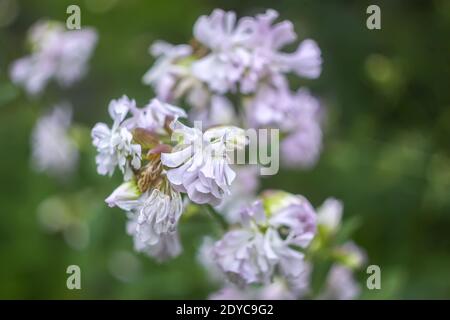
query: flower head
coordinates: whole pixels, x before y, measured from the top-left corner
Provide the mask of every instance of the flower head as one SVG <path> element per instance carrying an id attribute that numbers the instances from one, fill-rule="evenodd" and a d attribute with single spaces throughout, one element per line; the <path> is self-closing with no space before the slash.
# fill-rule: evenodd
<path id="1" fill-rule="evenodd" d="M 289 90 L 284 84 L 283 86 L 276 88 L 272 86 L 263 86 L 256 92 L 255 96 L 246 100 L 246 106 L 249 125 L 257 128 L 266 127 L 274 127 L 279 128 L 286 137 L 281 142 L 281 150 L 282 160 L 284 164 L 290 167 L 295 167 L 300 166 L 306 168 L 313 166 L 319 157 L 322 146 L 321 111 L 322 110 L 318 99 L 311 95 L 307 89 L 300 89 L 294 93 Z"/>
<path id="2" fill-rule="evenodd" d="M 39 21 L 29 30 L 29 41 L 33 50 L 30 55 L 19 59 L 12 64 L 10 73 L 13 82 L 24 87 L 29 94 L 36 94 L 41 92 L 44 88 L 49 80 L 53 78 L 62 86 L 66 87 L 71 85 L 85 74 L 87 70 L 87 63 L 97 41 L 97 34 L 95 30 L 91 28 L 84 28 L 81 30 L 66 30 L 61 23 L 52 21 Z"/>
<path id="3" fill-rule="evenodd" d="M 211 90 L 222 94 L 235 91 L 238 83 L 240 84 L 240 92 L 249 93 L 256 91 L 261 83 L 277 84 L 284 81 L 284 74 L 293 71 L 298 75 L 310 78 L 316 78 L 320 75 L 322 62 L 320 49 L 313 40 L 306 40 L 300 44 L 296 52 L 290 54 L 279 51 L 286 45 L 291 43 L 297 38 L 291 22 L 285 21 L 272 25 L 279 14 L 274 10 L 268 10 L 265 14 L 260 14 L 255 17 L 247 17 L 237 20 L 235 13 L 216 9 L 210 16 L 203 16 L 198 19 L 194 27 L 194 35 L 197 40 L 211 51 L 193 63 L 192 72 L 200 80 L 208 84 Z"/>
<path id="4" fill-rule="evenodd" d="M 189 198 L 194 202 L 201 204 L 208 203 L 214 205 L 218 205 L 221 201 L 224 195 L 230 193 L 230 186 L 235 177 L 235 173 L 230 166 L 230 160 L 228 152 L 232 151 L 237 148 L 242 148 L 244 136 L 243 130 L 235 127 L 219 127 L 210 129 L 203 133 L 199 128 L 190 128 L 176 121 L 172 123 L 171 127 L 173 131 L 173 138 L 179 141 L 177 145 L 171 153 L 162 153 L 161 158 L 162 164 L 169 168 L 167 172 L 168 179 L 176 190 L 187 193 Z"/>
<path id="5" fill-rule="evenodd" d="M 268 283 L 273 276 L 276 266 L 285 277 L 291 280 L 296 279 L 302 275 L 306 267 L 303 261 L 304 254 L 291 247 L 296 246 L 304 248 L 309 244 L 315 233 L 315 212 L 307 200 L 302 197 L 280 192 L 271 192 L 262 196 L 263 201 L 258 200 L 242 211 L 242 228 L 229 231 L 221 240 L 216 243 L 214 250 L 214 258 L 220 269 L 234 282 L 239 284 L 260 283 Z"/>
<path id="6" fill-rule="evenodd" d="M 53 175 L 62 176 L 71 173 L 78 161 L 78 151 L 74 142 L 70 137 L 68 131 L 70 127 L 72 112 L 70 107 L 66 105 L 60 105 L 54 107 L 51 113 L 45 115 L 38 120 L 33 130 L 31 139 L 32 153 L 32 166 L 39 171 L 45 171 Z"/>
<path id="7" fill-rule="evenodd" d="M 241 212 L 243 207 L 254 199 L 257 190 L 259 186 L 259 182 L 258 178 L 259 174 L 257 166 L 236 166 L 235 170 L 236 174 L 236 178 L 231 187 L 231 194 L 224 197 L 224 198 L 221 204 L 215 208 L 217 210 L 224 215 L 228 222 L 233 223 L 238 223 L 241 219 Z"/>
<path id="8" fill-rule="evenodd" d="M 97 148 L 98 154 L 96 157 L 97 169 L 98 173 L 102 175 L 113 175 L 115 168 L 117 165 L 124 175 L 126 181 L 132 178 L 132 168 L 139 169 L 141 164 L 141 145 L 132 143 L 133 138 L 132 133 L 125 127 L 121 125 L 127 115 L 130 108 L 135 108 L 135 102 L 124 96 L 118 100 L 111 100 L 109 107 L 109 113 L 114 122 L 111 130 L 105 123 L 97 123 L 92 130 L 93 145 Z"/>
<path id="9" fill-rule="evenodd" d="M 272 274 L 277 261 L 277 257 L 270 245 L 268 236 L 253 230 L 241 229 L 228 231 L 219 242 L 216 243 L 213 254 L 215 260 L 219 267 L 227 276 L 231 281 L 241 286 L 252 283 L 268 283 Z"/>
<path id="10" fill-rule="evenodd" d="M 179 193 L 173 190 L 168 186 L 169 190 L 163 191 L 158 189 L 154 189 L 143 194 L 139 200 L 137 207 L 133 210 L 137 217 L 136 223 L 135 235 L 139 240 L 139 242 L 154 246 L 160 239 L 161 235 L 175 232 L 176 230 L 177 224 L 183 209 L 181 197 Z"/>
<path id="11" fill-rule="evenodd" d="M 356 298 L 359 294 L 361 290 L 360 287 L 354 278 L 351 269 L 338 265 L 333 265 L 330 271 L 329 271 L 324 290 L 319 297 L 320 299 L 347 300 L 351 300 Z"/>
<path id="12" fill-rule="evenodd" d="M 318 223 L 321 228 L 325 228 L 329 232 L 336 232 L 340 226 L 343 212 L 343 203 L 335 198 L 328 198 L 318 209 Z"/>
<path id="13" fill-rule="evenodd" d="M 184 118 L 187 116 L 184 110 L 180 108 L 161 101 L 157 99 L 153 99 L 143 108 L 138 108 L 134 105 L 130 106 L 132 117 L 126 120 L 124 125 L 131 130 L 135 128 L 140 128 L 159 133 L 165 133 L 164 128 L 168 122 L 170 122 L 179 118 Z"/>
<path id="14" fill-rule="evenodd" d="M 154 87 L 158 98 L 164 101 L 170 101 L 173 97 L 173 90 L 179 78 L 183 78 L 188 74 L 189 70 L 185 65 L 177 63 L 187 57 L 193 52 L 189 45 L 177 45 L 175 46 L 163 41 L 156 41 L 150 48 L 150 53 L 157 59 L 154 65 L 147 72 L 143 77 L 143 82 Z"/>
<path id="15" fill-rule="evenodd" d="M 157 243 L 151 243 L 142 238 L 137 232 L 137 226 L 138 224 L 135 218 L 131 218 L 127 225 L 127 231 L 133 238 L 134 243 L 134 247 L 136 251 L 145 253 L 149 256 L 156 258 L 158 261 L 162 262 L 175 257 L 181 253 L 182 249 L 180 242 L 178 233 L 176 230 L 172 232 L 168 233 L 161 234 Z"/>

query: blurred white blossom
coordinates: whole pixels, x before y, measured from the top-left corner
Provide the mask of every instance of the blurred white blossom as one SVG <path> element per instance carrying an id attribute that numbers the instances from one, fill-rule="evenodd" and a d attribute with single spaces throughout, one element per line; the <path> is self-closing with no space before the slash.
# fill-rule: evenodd
<path id="1" fill-rule="evenodd" d="M 31 54 L 17 60 L 12 64 L 10 72 L 12 81 L 16 84 L 22 86 L 29 94 L 34 95 L 40 93 L 51 79 L 55 79 L 60 86 L 67 87 L 71 85 L 84 76 L 88 68 L 88 61 L 93 51 L 97 41 L 97 32 L 92 28 L 85 27 L 81 30 L 66 30 L 63 24 L 55 21 L 49 21 L 43 20 L 35 23 L 30 29 L 28 39 L 32 50 Z"/>
<path id="2" fill-rule="evenodd" d="M 63 177 L 73 172 L 77 164 L 79 156 L 77 146 L 71 138 L 69 132 L 71 125 L 72 111 L 71 107 L 66 104 L 62 104 L 54 107 L 52 111 L 38 119 L 33 130 L 31 137 L 32 156 L 31 161 L 32 167 L 39 171 L 43 171 L 55 176 Z"/>
<path id="3" fill-rule="evenodd" d="M 328 275 L 325 286 L 324 290 L 319 297 L 319 299 L 342 300 L 352 300 L 356 298 L 359 294 L 361 289 L 359 285 L 354 278 L 351 269 L 338 265 L 333 265 Z"/>

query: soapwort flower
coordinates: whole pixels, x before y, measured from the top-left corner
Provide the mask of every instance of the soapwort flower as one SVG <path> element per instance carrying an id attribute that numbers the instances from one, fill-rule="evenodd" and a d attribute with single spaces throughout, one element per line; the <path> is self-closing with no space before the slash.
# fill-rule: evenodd
<path id="1" fill-rule="evenodd" d="M 102 175 L 112 175 L 117 165 L 124 175 L 126 181 L 132 178 L 132 168 L 139 169 L 141 164 L 141 146 L 132 142 L 133 138 L 132 133 L 125 127 L 121 125 L 127 115 L 130 108 L 135 108 L 135 101 L 125 96 L 117 100 L 112 100 L 108 107 L 110 116 L 113 120 L 113 125 L 111 129 L 104 123 L 97 123 L 92 130 L 93 145 L 97 148 L 98 154 L 96 157 L 97 169 L 98 173 Z"/>
<path id="2" fill-rule="evenodd" d="M 316 228 L 316 218 L 315 211 L 306 199 L 300 196 L 296 196 L 282 192 L 271 192 L 263 195 L 263 200 L 258 200 L 242 211 L 241 228 L 234 229 L 226 233 L 222 239 L 215 244 L 213 255 L 218 266 L 231 281 L 240 285 L 255 283 L 261 283 L 266 284 L 270 282 L 276 270 L 285 277 L 289 279 L 295 279 L 303 273 L 305 267 L 303 253 L 294 247 L 306 248 L 314 236 Z"/>
<path id="3" fill-rule="evenodd" d="M 28 40 L 32 49 L 32 53 L 15 61 L 12 65 L 10 71 L 11 78 L 14 83 L 23 87 L 31 96 L 40 93 L 51 79 L 55 79 L 60 86 L 67 87 L 71 85 L 84 76 L 88 68 L 88 61 L 93 51 L 97 41 L 97 33 L 94 28 L 85 27 L 81 30 L 66 30 L 63 24 L 55 21 L 47 21 L 43 20 L 35 23 L 29 31 Z"/>
<path id="4" fill-rule="evenodd" d="M 78 160 L 78 150 L 74 141 L 70 136 L 70 130 L 72 114 L 72 109 L 66 104 L 61 104 L 54 107 L 50 113 L 43 116 L 38 119 L 32 133 L 31 139 L 32 155 L 31 161 L 32 167 L 39 171 L 44 171 L 56 176 L 61 177 L 71 173 L 77 164 Z"/>
<path id="5" fill-rule="evenodd" d="M 167 173 L 168 179 L 176 190 L 187 194 L 190 200 L 199 204 L 204 204 L 219 205 L 224 195 L 230 194 L 230 187 L 236 175 L 230 165 L 230 158 L 229 153 L 236 149 L 243 148 L 245 144 L 245 135 L 242 129 L 235 127 L 219 127 L 208 129 L 203 133 L 200 129 L 188 127 L 175 120 L 171 125 L 175 139 L 179 139 L 178 144 L 174 148 L 171 153 L 162 153 L 161 158 L 162 164 L 168 168 Z"/>

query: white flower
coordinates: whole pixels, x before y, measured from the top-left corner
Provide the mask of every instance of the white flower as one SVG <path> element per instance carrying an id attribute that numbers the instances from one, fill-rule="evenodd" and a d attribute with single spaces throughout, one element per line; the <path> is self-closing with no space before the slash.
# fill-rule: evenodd
<path id="1" fill-rule="evenodd" d="M 150 245 L 154 245 L 159 241 L 162 234 L 173 233 L 176 229 L 177 224 L 183 209 L 182 200 L 180 194 L 169 187 L 169 195 L 158 189 L 149 190 L 141 196 L 138 206 L 134 210 L 137 216 L 137 223 L 135 233 L 140 242 Z"/>
<path id="2" fill-rule="evenodd" d="M 138 108 L 134 105 L 129 108 L 132 114 L 132 117 L 126 120 L 124 124 L 128 129 L 141 128 L 149 130 L 158 133 L 164 133 L 164 127 L 166 124 L 166 120 L 175 120 L 181 117 L 184 118 L 187 116 L 184 110 L 180 108 L 161 101 L 157 99 L 153 99 L 143 108 Z"/>
<path id="3" fill-rule="evenodd" d="M 205 236 L 202 241 L 197 253 L 197 258 L 198 262 L 202 265 L 207 272 L 210 279 L 216 282 L 219 282 L 224 279 L 221 272 L 218 268 L 216 264 L 213 259 L 214 241 L 211 237 Z"/>
<path id="4" fill-rule="evenodd" d="M 251 36 L 248 45 L 251 49 L 251 53 L 250 64 L 241 80 L 241 90 L 245 93 L 253 92 L 258 88 L 258 84 L 261 80 L 266 79 L 272 84 L 276 85 L 284 81 L 284 74 L 293 71 L 297 73 L 297 75 L 309 78 L 316 78 L 320 75 L 322 62 L 320 50 L 315 42 L 309 39 L 302 42 L 295 53 L 286 53 L 279 51 L 285 46 L 296 40 L 297 36 L 290 21 L 284 21 L 272 25 L 279 15 L 275 10 L 267 10 L 264 14 L 260 14 L 255 17 L 250 24 Z"/>
<path id="5" fill-rule="evenodd" d="M 124 210 L 129 211 L 136 208 L 139 203 L 138 199 L 141 195 L 135 180 L 131 180 L 125 182 L 116 189 L 114 190 L 112 194 L 105 199 L 105 202 L 111 207 L 116 206 Z"/>
<path id="6" fill-rule="evenodd" d="M 302 42 L 295 53 L 287 53 L 279 51 L 285 46 L 297 39 L 291 21 L 285 21 L 272 25 L 279 14 L 274 10 L 267 10 L 265 14 L 260 14 L 255 17 L 246 17 L 237 21 L 235 13 L 216 9 L 210 16 L 203 16 L 198 19 L 194 27 L 194 37 L 211 51 L 208 54 L 193 63 L 192 72 L 197 78 L 208 84 L 211 90 L 223 94 L 235 90 L 238 83 L 240 84 L 240 92 L 249 93 L 256 91 L 261 82 L 268 82 L 274 86 L 285 80 L 284 73 L 293 72 L 302 77 L 316 78 L 320 75 L 322 62 L 320 49 L 314 41 L 309 39 Z"/>
<path id="7" fill-rule="evenodd" d="M 361 290 L 357 282 L 353 277 L 352 271 L 348 268 L 338 265 L 333 265 L 328 274 L 326 282 L 324 291 L 320 294 L 319 299 L 334 300 L 350 300 L 355 299 L 359 295 Z"/>
<path id="8" fill-rule="evenodd" d="M 342 264 L 352 269 L 360 268 L 363 264 L 367 263 L 368 258 L 366 252 L 352 241 L 348 241 L 338 248 L 335 253 L 338 255 Z"/>
<path id="9" fill-rule="evenodd" d="M 291 54 L 282 54 L 279 58 L 282 66 L 281 68 L 287 71 L 294 71 L 300 76 L 307 78 L 318 78 L 321 73 L 321 68 L 322 62 L 321 53 L 320 49 L 315 41 L 311 39 L 307 39 L 302 41 L 299 46 L 295 53 Z"/>
<path id="10" fill-rule="evenodd" d="M 192 52 L 191 46 L 185 45 L 177 45 L 175 46 L 163 41 L 156 41 L 150 48 L 150 53 L 157 59 L 153 66 L 151 67 L 143 77 L 143 81 L 145 84 L 152 85 L 156 92 L 157 97 L 165 101 L 171 100 L 173 97 L 173 90 L 178 79 L 184 77 L 189 73 L 189 69 L 184 65 L 176 63 L 181 59 L 188 57 Z"/>
<path id="11" fill-rule="evenodd" d="M 222 301 L 227 300 L 254 300 L 254 294 L 252 291 L 248 290 L 244 290 L 241 288 L 235 287 L 237 286 L 228 285 L 215 292 L 214 292 L 208 296 L 208 300 L 218 300 Z"/>
<path id="12" fill-rule="evenodd" d="M 319 207 L 317 211 L 318 223 L 319 226 L 323 226 L 325 228 L 329 231 L 335 233 L 340 226 L 343 210 L 343 203 L 337 199 L 331 198 L 327 198 L 320 208 Z"/>
<path id="13" fill-rule="evenodd" d="M 210 129 L 203 133 L 197 128 L 189 128 L 178 122 L 173 122 L 171 126 L 174 132 L 173 137 L 180 140 L 178 144 L 171 153 L 161 153 L 161 162 L 166 166 L 170 168 L 167 173 L 167 177 L 175 189 L 181 192 L 187 193 L 189 198 L 194 202 L 201 204 L 208 203 L 212 205 L 218 205 L 221 201 L 224 195 L 230 193 L 230 186 L 236 175 L 229 165 L 230 161 L 228 153 L 234 149 L 243 147 L 245 138 L 243 130 L 235 127 L 221 127 Z"/>
<path id="14" fill-rule="evenodd" d="M 208 55 L 193 63 L 192 71 L 195 76 L 208 84 L 211 90 L 222 94 L 234 90 L 235 84 L 241 77 L 250 59 L 250 52 L 241 45 L 248 39 L 248 27 L 246 21 L 242 20 L 236 24 L 236 16 L 234 12 L 226 12 L 222 10 L 215 9 L 210 16 L 201 16 L 194 25 L 194 35 L 197 40 L 212 51 Z"/>
<path id="15" fill-rule="evenodd" d="M 124 175 L 125 180 L 129 180 L 132 176 L 132 167 L 139 170 L 141 163 L 141 146 L 137 144 L 132 144 L 132 135 L 130 131 L 121 125 L 127 114 L 130 108 L 135 108 L 135 102 L 130 100 L 124 95 L 120 100 L 112 100 L 109 105 L 109 112 L 111 117 L 114 121 L 113 125 L 111 129 L 104 123 L 97 123 L 92 130 L 93 145 L 97 148 L 98 154 L 96 157 L 97 169 L 98 173 L 102 175 L 107 174 L 111 176 L 114 172 L 117 165 Z"/>
<path id="16" fill-rule="evenodd" d="M 60 23 L 52 21 L 39 21 L 29 30 L 29 38 L 33 51 L 31 55 L 21 58 L 14 62 L 10 69 L 11 77 L 13 82 L 24 87 L 29 94 L 36 94 L 42 91 L 50 79 L 53 78 L 62 86 L 69 86 L 82 77 L 87 72 L 87 63 L 97 41 L 97 34 L 94 29 L 86 27 L 81 30 L 65 30 L 64 26 Z"/>
<path id="17" fill-rule="evenodd" d="M 54 107 L 53 112 L 38 119 L 31 136 L 32 158 L 32 166 L 39 171 L 45 171 L 53 175 L 62 176 L 71 173 L 77 164 L 78 160 L 78 151 L 74 141 L 70 138 L 68 133 L 71 123 L 71 118 L 72 112 L 70 107 L 66 105 L 59 105 Z"/>
<path id="18" fill-rule="evenodd" d="M 286 136 L 281 142 L 281 154 L 283 163 L 288 166 L 295 167 L 299 166 L 308 168 L 314 165 L 318 160 L 322 146 L 322 135 L 321 122 L 322 110 L 319 100 L 310 94 L 309 91 L 303 88 L 294 93 L 290 91 L 286 84 L 276 88 L 272 86 L 261 86 L 253 97 L 245 99 L 249 125 L 259 128 L 262 127 L 275 127 L 280 129 Z"/>
<path id="19" fill-rule="evenodd" d="M 284 200 L 285 204 L 277 208 L 277 209 L 271 216 L 269 220 L 270 225 L 276 228 L 288 228 L 289 232 L 286 234 L 288 242 L 304 248 L 307 247 L 312 240 L 316 232 L 316 214 L 314 209 L 307 199 L 299 195 L 294 196 L 290 195 L 286 196 L 289 200 Z"/>
<path id="20" fill-rule="evenodd" d="M 309 289 L 310 275 L 310 268 L 306 268 L 300 277 L 297 278 L 294 285 L 282 277 L 275 277 L 272 282 L 258 287 L 253 287 L 239 288 L 230 283 L 225 284 L 223 288 L 209 296 L 208 299 L 213 300 L 293 300 L 303 298 Z"/>
<path id="21" fill-rule="evenodd" d="M 253 283 L 266 283 L 272 278 L 275 268 L 290 281 L 297 282 L 304 273 L 307 268 L 304 262 L 304 254 L 296 250 L 292 246 L 305 248 L 311 241 L 315 233 L 315 212 L 307 200 L 302 197 L 280 192 L 274 192 L 263 196 L 264 204 L 258 200 L 242 211 L 242 228 L 227 232 L 221 240 L 217 242 L 214 248 L 214 258 L 218 266 L 228 277 L 231 281 L 241 285 Z"/>
<path id="22" fill-rule="evenodd" d="M 167 180 L 163 178 L 162 182 L 152 189 L 150 189 L 141 194 L 137 189 L 135 181 L 126 182 L 114 191 L 112 195 L 107 198 L 106 202 L 111 206 L 118 206 L 126 211 L 129 218 L 127 229 L 128 233 L 133 236 L 135 247 L 137 251 L 144 252 L 161 260 L 177 255 L 181 249 L 178 239 L 177 230 L 178 221 L 182 213 L 183 207 L 183 203 L 180 193 L 173 190 Z"/>
<path id="23" fill-rule="evenodd" d="M 241 286 L 253 283 L 268 283 L 272 274 L 278 258 L 271 246 L 269 237 L 265 236 L 264 234 L 246 229 L 238 229 L 227 232 L 220 241 L 215 244 L 214 251 L 214 259 L 220 268 L 227 276 L 231 281 Z"/>
<path id="24" fill-rule="evenodd" d="M 216 95 L 211 95 L 208 100 L 199 104 L 193 104 L 194 107 L 189 114 L 189 118 L 193 121 L 202 121 L 202 124 L 206 127 L 210 127 L 220 125 L 230 125 L 236 122 L 236 113 L 234 108 L 229 99 L 224 96 Z"/>
<path id="25" fill-rule="evenodd" d="M 242 207 L 251 202 L 256 195 L 256 192 L 259 186 L 259 182 L 258 178 L 259 174 L 257 166 L 238 166 L 232 169 L 234 169 L 236 173 L 236 178 L 231 187 L 231 191 L 230 195 L 225 196 L 221 204 L 214 208 L 224 215 L 227 220 L 231 223 L 238 223 L 241 218 Z"/>

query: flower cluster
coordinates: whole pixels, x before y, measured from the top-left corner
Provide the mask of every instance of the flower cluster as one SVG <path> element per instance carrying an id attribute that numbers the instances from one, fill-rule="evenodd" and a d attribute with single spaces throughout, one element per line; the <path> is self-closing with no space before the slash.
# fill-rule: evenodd
<path id="1" fill-rule="evenodd" d="M 129 219 L 127 230 L 133 236 L 136 250 L 144 252 L 161 260 L 175 256 L 181 251 L 177 233 L 177 226 L 184 207 L 181 194 L 186 194 L 187 198 L 197 204 L 219 205 L 224 196 L 230 193 L 230 188 L 236 174 L 231 167 L 229 153 L 245 145 L 243 130 L 236 127 L 226 126 L 211 128 L 203 132 L 198 128 L 192 128 L 182 124 L 178 119 L 186 117 L 184 110 L 153 98 L 144 108 L 138 108 L 135 101 L 124 96 L 117 100 L 112 100 L 109 105 L 109 113 L 113 121 L 111 128 L 106 123 L 97 123 L 92 130 L 92 141 L 97 150 L 96 160 L 98 173 L 102 175 L 112 175 L 117 167 L 123 173 L 124 181 L 106 200 L 109 206 L 116 206 L 126 211 Z"/>
<path id="2" fill-rule="evenodd" d="M 127 231 L 133 238 L 135 249 L 161 261 L 177 256 L 182 250 L 179 233 L 181 217 L 189 205 L 190 212 L 199 213 L 203 207 L 224 229 L 219 239 L 207 238 L 199 251 L 199 257 L 213 278 L 223 284 L 223 289 L 210 298 L 284 299 L 311 298 L 352 299 L 360 292 L 353 278 L 353 271 L 365 262 L 364 252 L 351 242 L 341 243 L 338 238 L 342 209 L 341 201 L 329 198 L 317 211 L 305 197 L 278 190 L 266 190 L 257 195 L 259 186 L 257 166 L 234 166 L 234 152 L 245 150 L 248 142 L 244 128 L 275 128 L 281 130 L 281 157 L 285 165 L 297 168 L 310 168 L 317 162 L 322 146 L 322 106 L 306 87 L 292 92 L 287 77 L 288 73 L 305 78 L 316 78 L 320 75 L 322 62 L 320 49 L 312 39 L 303 40 L 292 54 L 281 50 L 297 38 L 290 21 L 274 22 L 279 15 L 272 9 L 256 16 L 237 19 L 233 12 L 214 10 L 210 16 L 201 16 L 194 25 L 194 37 L 189 44 L 173 45 L 158 40 L 149 49 L 157 61 L 144 76 L 142 81 L 154 88 L 157 97 L 141 108 L 126 96 L 110 102 L 108 110 L 113 124 L 97 123 L 92 130 L 92 140 L 97 152 L 96 161 L 98 174 L 112 176 L 118 167 L 123 176 L 123 183 L 106 198 L 106 204 L 124 209 L 128 220 Z M 325 282 L 318 291 L 312 283 L 313 273 L 320 269 L 317 260 L 324 260 L 329 272 Z M 173 104 L 186 106 L 187 112 Z"/>
<path id="3" fill-rule="evenodd" d="M 91 28 L 84 28 L 81 30 L 66 30 L 63 24 L 55 21 L 45 21 L 37 21 L 30 29 L 28 42 L 31 49 L 31 54 L 17 60 L 12 64 L 10 72 L 12 81 L 21 86 L 31 95 L 35 95 L 41 92 L 52 78 L 60 85 L 66 87 L 71 85 L 85 75 L 87 68 L 87 63 L 96 44 L 97 40 L 97 34 L 95 30 Z"/>
<path id="4" fill-rule="evenodd" d="M 328 258 L 332 263 L 325 282 L 315 297 L 322 299 L 354 299 L 359 295 L 360 289 L 353 277 L 353 270 L 360 268 L 366 261 L 366 256 L 363 250 L 352 242 L 335 245 L 335 238 L 339 231 L 343 203 L 331 197 L 316 211 L 305 198 L 280 191 L 266 191 L 261 195 L 259 200 L 241 211 L 241 223 L 237 224 L 216 243 L 210 238 L 205 238 L 199 253 L 199 260 L 209 272 L 212 279 L 223 283 L 223 288 L 210 296 L 210 299 L 228 300 L 233 299 L 288 299 L 309 298 L 313 296 L 313 290 L 311 286 L 312 276 L 315 267 L 314 256 L 318 251 L 329 252 Z M 229 282 L 221 282 L 221 274 L 225 275 Z M 262 286 L 247 286 L 250 284 L 262 284 Z"/>
<path id="5" fill-rule="evenodd" d="M 276 11 L 270 10 L 256 16 L 237 19 L 235 13 L 216 9 L 208 16 L 202 16 L 196 21 L 193 31 L 193 39 L 190 44 L 171 45 L 162 41 L 155 42 L 150 48 L 150 53 L 157 58 L 155 65 L 143 76 L 143 82 L 153 87 L 160 100 L 173 103 L 180 100 L 185 100 L 191 108 L 190 115 L 191 120 L 202 120 L 206 125 L 227 124 L 243 124 L 257 128 L 266 127 L 274 127 L 280 129 L 286 137 L 281 147 L 285 165 L 308 168 L 315 164 L 321 151 L 322 136 L 320 102 L 304 88 L 295 93 L 291 92 L 286 75 L 292 73 L 298 76 L 313 79 L 319 77 L 322 63 L 321 52 L 315 41 L 310 39 L 303 40 L 292 54 L 281 51 L 283 47 L 294 42 L 297 38 L 291 21 L 274 23 L 278 16 Z"/>

